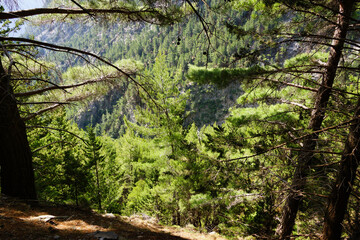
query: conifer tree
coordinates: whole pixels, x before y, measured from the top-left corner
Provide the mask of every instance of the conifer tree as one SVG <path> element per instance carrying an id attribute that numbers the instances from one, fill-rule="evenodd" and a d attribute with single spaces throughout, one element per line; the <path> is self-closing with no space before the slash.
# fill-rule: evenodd
<path id="1" fill-rule="evenodd" d="M 88 160 L 87 164 L 88 168 L 94 168 L 95 176 L 95 186 L 96 200 L 98 205 L 98 209 L 102 211 L 102 188 L 101 175 L 102 173 L 101 164 L 104 160 L 105 157 L 101 155 L 100 151 L 102 147 L 102 145 L 98 138 L 96 136 L 93 128 L 92 127 L 88 127 L 87 132 L 87 139 L 85 149 L 85 155 Z"/>
<path id="2" fill-rule="evenodd" d="M 271 94 L 259 94 L 262 101 L 272 104 L 281 102 L 300 107 L 309 112 L 308 124 L 303 136 L 299 138 L 298 154 L 291 154 L 293 161 L 296 161 L 295 170 L 283 210 L 281 221 L 278 228 L 279 239 L 290 239 L 299 207 L 306 194 L 306 189 L 313 165 L 317 165 L 321 160 L 316 156 L 317 152 L 322 150 L 319 143 L 325 117 L 326 113 L 330 114 L 329 105 L 331 101 L 330 95 L 334 95 L 334 86 L 344 91 L 344 85 L 340 85 L 337 81 L 341 75 L 340 71 L 350 70 L 357 74 L 357 70 L 346 67 L 347 62 L 340 62 L 341 56 L 354 50 L 356 43 L 351 40 L 350 30 L 353 23 L 359 21 L 354 17 L 358 1 L 311 1 L 301 0 L 299 1 L 236 1 L 233 6 L 243 9 L 247 9 L 253 12 L 252 17 L 259 18 L 273 16 L 272 21 L 273 25 L 268 28 L 249 28 L 245 25 L 244 27 L 229 23 L 229 30 L 245 40 L 250 35 L 259 37 L 261 46 L 255 44 L 242 52 L 238 57 L 242 62 L 244 58 L 251 60 L 254 56 L 253 62 L 244 62 L 245 67 L 251 66 L 247 70 L 237 69 L 219 69 L 203 71 L 196 77 L 199 81 L 207 82 L 211 79 L 220 86 L 239 79 L 243 81 L 244 86 L 254 83 L 254 79 L 260 76 L 261 81 L 257 82 L 258 88 L 268 82 L 269 90 L 275 97 L 271 97 Z M 328 55 L 325 60 L 306 61 L 300 59 L 305 55 L 298 55 L 299 63 L 287 65 L 283 63 L 279 66 L 269 64 L 273 60 L 263 56 L 280 46 L 289 42 L 298 44 L 306 49 L 308 43 L 317 52 L 324 51 Z M 309 98 L 313 103 L 304 105 L 292 100 L 280 98 L 276 96 L 276 86 L 280 91 L 287 86 L 311 91 L 315 94 Z M 278 21 L 280 17 L 289 12 L 292 14 L 284 27 L 284 21 Z M 332 31 L 327 32 L 321 31 L 319 27 L 327 24 L 331 26 Z M 257 153 L 262 154 L 273 149 L 272 147 L 266 147 Z M 318 78 L 318 82 L 313 82 L 314 78 Z M 265 64 L 258 64 L 263 60 Z M 195 76 L 190 73 L 191 78 Z M 314 52 L 307 55 L 314 55 Z M 277 148 L 283 144 L 279 144 Z"/>
<path id="3" fill-rule="evenodd" d="M 34 57 L 33 50 L 37 48 L 74 54 L 90 62 L 86 57 L 96 59 L 117 71 L 116 75 L 121 75 L 133 80 L 130 73 L 123 70 L 119 67 L 93 53 L 69 47 L 65 47 L 39 41 L 30 38 L 8 37 L 5 28 L 4 34 L 0 36 L 2 47 L 2 55 L 0 61 L 0 98 L 3 99 L 0 103 L 1 127 L 4 128 L 0 139 L 1 171 L 1 189 L 2 193 L 26 199 L 36 199 L 31 153 L 27 139 L 24 120 L 28 117 L 21 118 L 17 104 L 19 98 L 28 98 L 40 94 L 44 95 L 52 91 L 69 89 L 94 83 L 105 82 L 115 76 L 101 76 L 95 79 L 67 85 L 55 81 L 59 78 L 44 77 L 37 73 L 31 76 L 23 73 L 35 73 L 28 66 L 19 73 L 14 75 L 11 71 L 16 64 L 21 65 L 14 57 L 17 53 L 26 62 Z M 147 22 L 157 24 L 169 24 L 180 19 L 183 15 L 176 5 L 168 6 L 160 5 L 156 7 L 145 2 L 141 3 L 142 7 L 134 4 L 124 4 L 119 1 L 101 2 L 87 1 L 80 4 L 75 1 L 66 1 L 68 8 L 59 8 L 55 6 L 34 9 L 9 12 L 4 12 L 4 8 L 1 9 L 0 16 L 1 21 L 6 20 L 33 16 L 46 15 L 51 18 L 56 14 L 62 14 L 70 18 L 77 16 L 83 16 L 85 20 L 93 18 L 108 18 L 133 22 Z M 36 89 L 28 89 L 24 92 L 14 92 L 15 78 L 24 81 L 38 81 L 46 84 Z M 57 101 L 46 101 L 41 103 L 46 106 L 38 112 L 31 114 L 30 118 L 68 103 Z M 37 61 L 32 61 L 40 67 L 46 76 L 50 67 Z M 79 98 L 73 98 L 69 101 L 79 100 Z"/>

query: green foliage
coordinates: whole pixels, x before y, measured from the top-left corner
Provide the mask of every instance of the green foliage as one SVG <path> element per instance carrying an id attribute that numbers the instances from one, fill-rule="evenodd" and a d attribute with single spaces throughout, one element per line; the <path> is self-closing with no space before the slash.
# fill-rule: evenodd
<path id="1" fill-rule="evenodd" d="M 214 84 L 220 88 L 228 86 L 231 83 L 235 81 L 240 81 L 257 76 L 262 74 L 266 71 L 259 66 L 255 66 L 248 68 L 244 69 L 240 69 L 210 68 L 198 67 L 190 65 L 188 75 L 188 79 L 204 84 L 209 82 Z"/>
<path id="2" fill-rule="evenodd" d="M 29 141 L 33 150 L 33 158 L 35 171 L 36 181 L 40 199 L 48 201 L 63 201 L 77 204 L 78 205 L 87 205 L 86 200 L 86 195 L 90 178 L 89 173 L 87 169 L 85 160 L 81 158 L 82 155 L 81 150 L 78 146 L 82 143 L 67 131 L 79 131 L 76 127 L 72 125 L 66 120 L 64 111 L 60 111 L 49 116 L 40 118 L 33 121 L 39 124 L 47 124 L 47 128 L 33 129 L 28 133 Z"/>
<path id="3" fill-rule="evenodd" d="M 225 12 L 238 21 L 242 18 L 242 14 L 231 10 L 230 6 L 222 1 L 213 1 L 209 4 L 217 10 L 213 12 L 204 11 L 204 18 L 211 20 L 217 26 L 217 35 L 211 35 L 211 41 L 216 46 L 214 50 L 210 50 L 209 59 L 204 54 L 207 50 L 207 38 L 202 34 L 202 26 L 196 16 L 190 16 L 181 23 L 164 27 L 142 24 L 127 25 L 119 22 L 104 24 L 75 24 L 56 23 L 54 27 L 64 29 L 60 31 L 47 32 L 47 25 L 32 33 L 37 36 L 42 35 L 42 40 L 56 43 L 93 52 L 114 62 L 120 59 L 134 59 L 143 63 L 148 70 L 152 69 L 155 59 L 159 52 L 163 52 L 166 57 L 171 72 L 178 71 L 183 79 L 188 68 L 188 63 L 200 66 L 227 66 L 235 60 L 235 55 L 241 47 L 246 48 L 246 43 L 238 40 L 225 29 L 222 24 L 228 19 L 227 15 L 216 14 L 221 12 Z M 85 107 L 81 106 L 68 112 L 70 118 L 75 118 L 82 128 L 90 124 L 94 127 L 98 123 L 97 131 L 107 133 L 111 136 L 117 137 L 123 134 L 124 128 L 121 122 L 117 124 L 117 119 L 122 119 L 118 114 L 125 114 L 128 118 L 133 114 L 132 106 L 134 102 L 129 98 L 136 98 L 136 92 L 129 89 L 135 96 L 129 96 L 123 97 L 125 87 L 135 88 L 126 84 L 112 90 L 110 96 L 114 101 L 107 101 L 108 97 L 100 98 L 98 97 L 108 90 L 104 87 L 94 86 L 73 93 L 75 99 L 81 93 L 97 98 L 96 103 L 87 105 L 87 111 L 82 111 Z M 214 94 L 220 95 L 222 93 L 213 88 L 211 94 L 205 91 L 206 87 L 194 85 L 192 89 L 192 102 L 199 103 L 192 106 L 188 105 L 187 109 L 192 113 L 192 119 L 197 121 L 198 126 L 204 123 L 213 123 L 224 119 L 226 112 L 217 114 L 216 118 L 202 106 L 203 99 L 212 98 Z M 83 61 L 77 57 L 69 59 L 66 54 L 54 54 L 48 58 L 56 58 L 56 61 L 61 68 L 66 69 L 70 66 L 82 65 Z M 90 71 L 85 68 L 73 71 L 75 77 L 77 73 L 89 80 L 89 74 L 82 74 Z M 115 2 L 95 2 L 93 8 L 109 4 L 122 4 L 116 0 Z M 122 106 L 116 105 L 118 99 L 112 97 L 121 95 Z M 227 99 L 222 99 L 220 103 L 227 107 Z M 185 6 L 187 11 L 191 10 L 189 6 Z M 202 4 L 199 4 L 198 8 L 202 8 Z M 186 88 L 183 83 L 181 88 Z M 237 99 L 237 94 L 233 97 Z M 185 123 L 191 124 L 191 121 Z M 177 43 L 180 38 L 179 45 Z"/>
<path id="4" fill-rule="evenodd" d="M 146 211 L 146 210 L 151 211 L 154 202 L 152 198 L 151 190 L 147 183 L 143 180 L 142 179 L 135 183 L 135 187 L 134 187 L 129 195 L 128 194 L 126 210 L 128 214 L 138 213 Z"/>
<path id="5" fill-rule="evenodd" d="M 99 140 L 96 136 L 93 128 L 92 127 L 88 127 L 87 132 L 87 138 L 86 145 L 84 150 L 84 154 L 88 161 L 87 162 L 87 166 L 89 169 L 94 171 L 94 188 L 93 192 L 95 196 L 93 200 L 93 201 L 98 203 L 98 210 L 102 210 L 102 191 L 103 193 L 102 183 L 101 178 L 102 180 L 102 170 L 101 165 L 105 158 L 106 157 L 102 156 L 100 150 L 102 149 L 102 145 Z"/>
<path id="6" fill-rule="evenodd" d="M 207 39 L 199 35 L 203 30 L 197 18 L 190 17 L 182 24 L 166 28 L 146 25 L 126 26 L 112 22 L 106 31 L 95 25 L 92 29 L 69 27 L 70 47 L 86 46 L 95 52 L 114 61 L 120 59 L 137 59 L 115 64 L 130 73 L 140 70 L 145 70 L 136 78 L 138 85 L 122 81 L 117 73 L 105 66 L 87 67 L 69 65 L 83 63 L 78 58 L 70 64 L 60 55 L 61 66 L 68 69 L 61 77 L 69 84 L 110 75 L 110 85 L 98 87 L 89 86 L 81 89 L 91 96 L 111 91 L 102 101 L 94 102 L 82 126 L 90 122 L 97 127 L 90 127 L 86 133 L 70 124 L 63 112 L 33 120 L 35 125 L 46 123 L 60 129 L 71 130 L 87 139 L 86 146 L 71 135 L 64 136 L 45 129 L 28 131 L 34 153 L 37 182 L 43 199 L 54 201 L 73 202 L 127 215 L 145 213 L 166 224 L 183 225 L 191 224 L 200 229 L 208 231 L 217 230 L 232 236 L 251 235 L 264 238 L 274 235 L 279 208 L 284 199 L 282 191 L 288 188 L 302 140 L 309 132 L 307 126 L 314 103 L 313 95 L 320 84 L 320 77 L 328 55 L 327 50 L 303 44 L 293 45 L 291 41 L 306 40 L 312 33 L 321 34 L 320 29 L 327 21 L 310 18 L 305 13 L 287 12 L 284 3 L 293 8 L 306 9 L 310 1 L 238 1 L 228 3 L 213 1 L 209 3 L 216 11 L 204 13 L 205 19 L 213 20 L 218 33 L 210 36 L 213 49 L 206 46 Z M 333 97 L 329 102 L 327 115 L 322 127 L 330 129 L 320 136 L 316 149 L 324 151 L 314 152 L 312 174 L 305 193 L 312 197 L 303 202 L 300 219 L 303 223 L 310 218 L 315 220 L 298 225 L 298 231 L 308 233 L 317 226 L 316 219 L 321 218 L 319 209 L 324 210 L 324 196 L 329 192 L 328 183 L 334 176 L 335 168 L 347 132 L 341 123 L 348 120 L 350 106 L 355 106 L 358 89 L 358 74 L 348 74 L 345 67 L 357 69 L 359 62 L 357 54 L 344 55 L 342 69 L 338 76 Z M 119 2 L 93 1 L 89 5 L 96 7 Z M 356 200 L 352 198 L 350 215 L 356 216 Z M 78 112 L 76 108 L 67 111 L 69 116 L 77 116 Z M 289 42 L 280 46 L 287 34 L 292 37 Z M 98 35 L 98 43 L 87 44 Z M 328 8 L 323 14 L 332 19 Z M 204 124 L 216 122 L 214 116 L 222 121 L 217 124 Z M 201 3 L 196 8 L 203 14 Z M 357 223 L 349 220 L 350 226 Z M 193 116 L 200 111 L 200 117 Z M 120 89 L 111 89 L 115 85 Z M 58 35 L 54 37 L 66 39 Z"/>
<path id="7" fill-rule="evenodd" d="M 310 64 L 316 63 L 316 61 L 319 61 L 324 63 L 327 62 L 328 54 L 327 54 L 323 52 L 311 52 L 309 53 L 305 53 L 299 54 L 292 58 L 288 59 L 286 59 L 284 63 L 284 67 L 286 68 L 297 67 L 295 66 L 306 68 Z"/>

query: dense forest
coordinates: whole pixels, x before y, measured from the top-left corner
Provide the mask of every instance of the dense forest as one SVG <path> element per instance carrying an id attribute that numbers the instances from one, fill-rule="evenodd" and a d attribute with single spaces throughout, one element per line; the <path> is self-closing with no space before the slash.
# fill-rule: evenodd
<path id="1" fill-rule="evenodd" d="M 16 11 L 16 1 L 1 1 L 0 66 L 0 169 L 1 193 L 37 204 L 44 202 L 67 204 L 127 216 L 144 213 L 164 225 L 192 226 L 202 232 L 216 232 L 230 239 L 358 239 L 360 235 L 359 190 L 360 131 L 359 52 L 360 0 L 213 0 L 205 1 L 131 0 L 67 1 L 47 0 L 42 8 Z M 27 32 L 19 38 L 14 34 L 26 21 Z"/>

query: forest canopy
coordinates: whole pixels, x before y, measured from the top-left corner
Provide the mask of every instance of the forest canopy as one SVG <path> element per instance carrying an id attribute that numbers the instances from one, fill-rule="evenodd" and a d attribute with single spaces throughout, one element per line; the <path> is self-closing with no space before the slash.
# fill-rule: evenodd
<path id="1" fill-rule="evenodd" d="M 240 237 L 287 239 L 295 237 L 328 239 L 357 238 L 359 231 L 358 165 L 360 136 L 359 63 L 359 0 L 331 1 L 327 0 L 199 1 L 49 1 L 43 8 L 1 11 L 0 56 L 0 159 L 1 193 L 27 200 L 72 204 L 125 215 L 145 213 L 163 224 L 185 226 L 190 224 L 202 231 L 216 231 L 231 238 Z M 27 20 L 38 25 L 29 27 L 26 36 L 13 36 L 20 23 L 11 26 L 9 19 Z M 5 6 L 15 5 L 16 1 L 5 1 Z"/>

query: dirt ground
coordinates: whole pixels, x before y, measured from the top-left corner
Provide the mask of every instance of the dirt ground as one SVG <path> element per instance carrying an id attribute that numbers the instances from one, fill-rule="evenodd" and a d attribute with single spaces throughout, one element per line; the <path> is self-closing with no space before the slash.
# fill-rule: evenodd
<path id="1" fill-rule="evenodd" d="M 182 240 L 186 239 L 201 240 L 227 240 L 216 233 L 207 234 L 203 234 L 189 228 L 183 228 L 163 226 L 150 219 L 145 219 L 140 216 L 125 217 L 110 215 L 101 215 L 90 210 L 86 210 L 71 206 L 56 206 L 48 204 L 41 204 L 37 206 L 32 206 L 21 201 L 3 196 L 0 197 L 0 239 L 13 240 L 34 240 L 65 239 L 94 240 L 99 238 L 93 235 L 96 231 L 105 232 L 112 232 L 117 234 L 120 240 Z M 45 215 L 50 215 L 50 217 L 44 216 Z"/>

